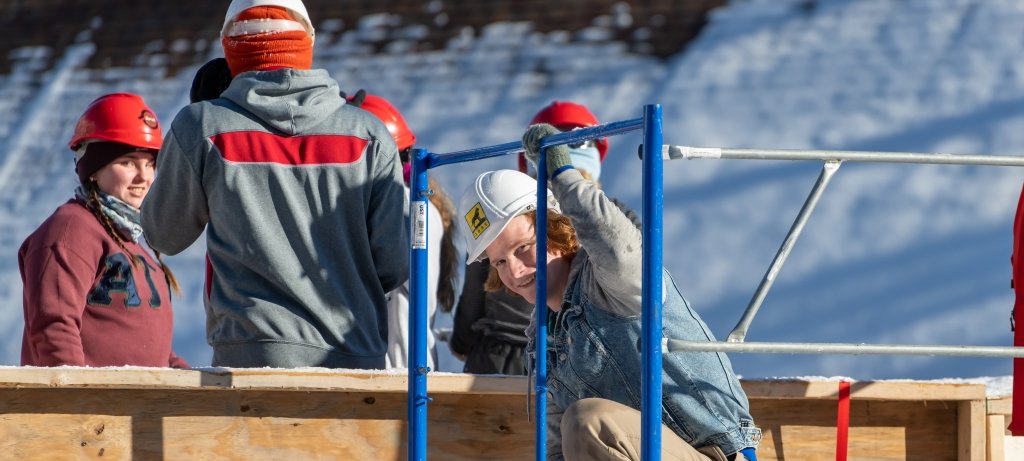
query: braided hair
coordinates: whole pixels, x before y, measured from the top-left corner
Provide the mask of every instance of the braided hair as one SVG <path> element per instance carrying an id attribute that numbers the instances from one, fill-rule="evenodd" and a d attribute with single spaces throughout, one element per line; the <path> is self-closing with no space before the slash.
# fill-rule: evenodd
<path id="1" fill-rule="evenodd" d="M 139 262 L 142 258 L 129 251 L 125 244 L 125 240 L 115 228 L 109 217 L 101 211 L 101 204 L 99 196 L 99 188 L 95 181 L 90 180 L 83 185 L 88 193 L 87 208 L 100 222 L 110 237 L 114 240 L 124 253 L 130 256 L 129 259 L 133 267 L 137 269 Z M 160 253 L 154 249 L 152 249 L 164 275 L 166 282 L 173 292 L 180 295 L 181 293 L 180 285 L 170 268 L 165 264 Z"/>

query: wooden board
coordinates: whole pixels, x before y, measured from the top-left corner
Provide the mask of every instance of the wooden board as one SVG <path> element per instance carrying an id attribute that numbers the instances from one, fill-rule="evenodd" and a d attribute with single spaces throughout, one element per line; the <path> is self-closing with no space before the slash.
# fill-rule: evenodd
<path id="1" fill-rule="evenodd" d="M 914 401 L 937 400 L 949 401 L 954 400 L 985 400 L 985 386 L 976 384 L 961 384 L 912 381 L 856 381 L 851 384 L 851 400 L 907 400 Z M 838 381 L 770 380 L 760 380 L 748 381 L 744 380 L 742 384 L 749 397 L 754 398 L 797 399 L 838 399 Z"/>
<path id="2" fill-rule="evenodd" d="M 245 369 L 213 368 L 186 370 L 135 367 L 123 368 L 53 367 L 0 367 L 0 388 L 35 388 L 40 387 L 134 389 L 233 389 L 299 391 L 321 390 L 340 391 L 372 391 L 406 393 L 408 389 L 408 378 L 405 372 L 390 371 L 311 369 Z M 449 373 L 430 373 L 427 390 L 432 393 L 526 394 L 527 378 L 518 376 L 476 375 Z"/>
<path id="3" fill-rule="evenodd" d="M 986 439 L 986 460 L 995 461 L 1004 461 L 1005 457 L 1005 438 L 1004 433 L 1006 425 L 1003 415 L 995 414 L 989 414 L 988 417 Z"/>
<path id="4" fill-rule="evenodd" d="M 357 370 L 303 369 L 245 369 L 213 368 L 189 370 L 177 370 L 162 368 L 0 367 L 0 388 L 8 387 L 21 388 L 34 387 L 143 388 L 287 390 L 304 391 L 308 390 L 407 392 L 407 375 L 403 372 L 392 372 Z M 859 400 L 985 400 L 984 385 L 939 383 L 912 381 L 860 381 L 851 384 L 851 398 Z M 430 373 L 428 383 L 429 393 L 526 394 L 528 378 L 517 376 L 487 375 L 473 375 L 457 373 Z M 836 399 L 838 392 L 837 381 L 773 380 L 744 380 L 742 385 L 750 398 L 797 399 Z"/>
<path id="5" fill-rule="evenodd" d="M 294 459 L 343 460 L 406 460 L 406 375 L 399 373 L 323 370 L 178 370 L 152 369 L 0 368 L 0 458 L 37 460 L 68 459 L 108 460 L 113 459 L 235 459 L 281 461 Z M 984 385 L 886 382 L 855 382 L 852 389 L 849 460 L 946 460 L 985 459 L 986 443 Z M 442 373 L 429 375 L 428 458 L 444 460 L 531 460 L 534 453 L 534 423 L 526 418 L 526 379 L 521 377 L 481 376 Z M 765 432 L 758 458 L 764 461 L 783 459 L 816 461 L 835 459 L 836 381 L 743 381 L 755 419 Z"/>
<path id="6" fill-rule="evenodd" d="M 1000 397 L 1002 398 L 987 399 L 986 406 L 986 412 L 989 414 L 997 414 L 1002 415 L 1008 418 L 1012 415 L 1012 397 Z"/>
<path id="7" fill-rule="evenodd" d="M 194 391 L 166 392 L 149 390 L 73 389 L 50 388 L 0 391 L 0 452 L 20 460 L 89 459 L 117 460 L 182 459 L 234 459 L 283 461 L 296 459 L 345 460 L 397 460 L 406 458 L 406 400 L 389 393 L 226 391 Z M 526 419 L 524 398 L 504 396 L 442 394 L 434 397 L 428 413 L 428 455 L 431 459 L 454 460 L 495 459 L 533 459 L 533 424 Z"/>
<path id="8" fill-rule="evenodd" d="M 958 421 L 958 460 L 963 461 L 983 461 L 985 457 L 985 448 L 986 428 L 988 420 L 985 411 L 985 400 L 980 400 L 959 402 Z"/>
<path id="9" fill-rule="evenodd" d="M 957 446 L 958 402 L 859 401 L 853 398 L 850 407 L 848 460 L 957 460 Z M 765 435 L 757 453 L 761 460 L 788 459 L 806 461 L 835 461 L 837 407 L 834 401 L 822 400 L 796 401 L 751 399 L 751 411 Z"/>

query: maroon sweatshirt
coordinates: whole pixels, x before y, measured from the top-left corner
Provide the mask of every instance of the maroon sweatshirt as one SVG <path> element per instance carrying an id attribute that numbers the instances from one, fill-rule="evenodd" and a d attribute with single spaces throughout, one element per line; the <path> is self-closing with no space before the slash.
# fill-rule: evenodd
<path id="1" fill-rule="evenodd" d="M 73 199 L 60 207 L 27 238 L 19 250 L 19 265 L 23 282 L 23 306 L 25 320 L 21 364 L 37 366 L 75 365 L 80 366 L 142 366 L 188 368 L 188 364 L 172 351 L 173 314 L 170 294 L 162 269 L 152 256 L 139 244 L 126 241 L 125 246 L 139 262 L 135 265 L 107 232 L 99 220 L 81 203 Z"/>

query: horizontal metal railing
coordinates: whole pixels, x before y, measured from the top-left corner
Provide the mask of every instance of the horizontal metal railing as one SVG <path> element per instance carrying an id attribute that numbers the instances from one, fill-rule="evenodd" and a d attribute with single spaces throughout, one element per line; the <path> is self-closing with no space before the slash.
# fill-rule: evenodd
<path id="1" fill-rule="evenodd" d="M 721 148 L 708 148 L 668 145 L 663 145 L 662 150 L 663 160 L 694 159 L 739 159 L 762 160 L 828 160 L 883 163 L 951 164 L 958 165 L 1014 166 L 1024 166 L 1024 156 L 972 155 L 960 154 L 868 151 L 759 149 Z"/>
<path id="2" fill-rule="evenodd" d="M 853 343 L 801 343 L 779 342 L 723 342 L 689 341 L 670 339 L 664 339 L 663 350 L 669 352 L 702 351 L 748 353 L 813 354 L 880 355 L 915 355 L 1005 358 L 1024 357 L 1024 348 L 985 346 L 906 345 Z"/>
<path id="3" fill-rule="evenodd" d="M 725 342 L 698 342 L 669 339 L 663 343 L 667 352 L 688 351 L 738 352 L 743 353 L 834 354 L 854 354 L 929 355 L 991 357 L 1024 357 L 1024 348 L 979 346 L 910 345 L 880 345 L 847 343 L 743 342 L 753 320 L 831 179 L 843 162 L 897 163 L 996 166 L 1024 166 L 1024 156 L 966 155 L 958 154 L 868 151 L 712 148 L 671 145 L 662 145 L 662 160 L 723 159 L 766 160 L 815 160 L 824 162 L 822 171 L 743 314 Z"/>

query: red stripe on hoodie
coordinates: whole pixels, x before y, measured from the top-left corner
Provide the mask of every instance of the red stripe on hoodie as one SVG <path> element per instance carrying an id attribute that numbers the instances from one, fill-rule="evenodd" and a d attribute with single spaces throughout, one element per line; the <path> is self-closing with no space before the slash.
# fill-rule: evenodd
<path id="1" fill-rule="evenodd" d="M 360 160 L 369 141 L 354 136 L 340 135 L 319 135 L 285 136 L 259 131 L 240 131 L 223 133 L 211 136 L 211 140 L 220 151 L 223 158 L 228 161 L 240 163 L 273 163 L 285 165 L 293 165 L 349 164 Z"/>

